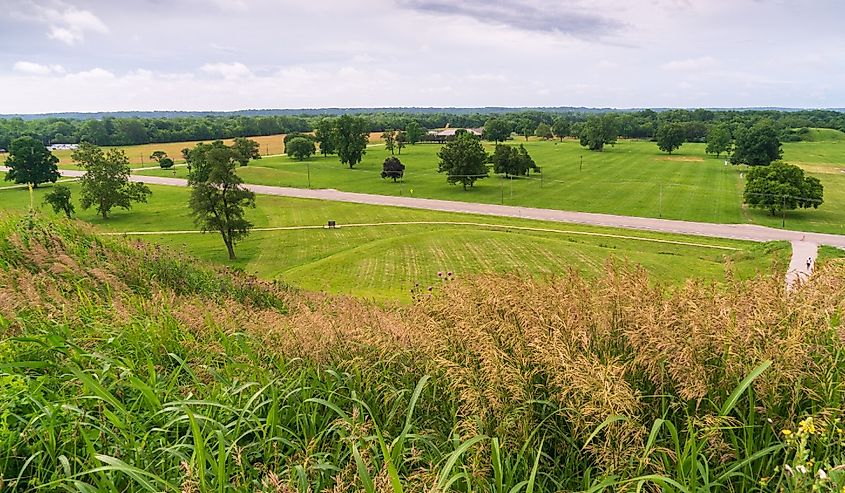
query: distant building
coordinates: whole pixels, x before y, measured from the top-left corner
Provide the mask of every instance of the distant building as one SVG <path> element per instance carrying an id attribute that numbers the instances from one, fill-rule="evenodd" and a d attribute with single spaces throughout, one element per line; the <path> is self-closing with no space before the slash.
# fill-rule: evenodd
<path id="1" fill-rule="evenodd" d="M 421 138 L 420 142 L 437 143 L 441 143 L 453 140 L 455 138 L 455 134 L 460 130 L 464 130 L 477 136 L 482 137 L 483 128 L 460 128 L 462 127 L 450 128 L 447 127 L 443 129 L 430 131 Z"/>
<path id="2" fill-rule="evenodd" d="M 77 150 L 78 148 L 78 144 L 53 144 L 47 147 L 50 151 L 65 150 Z"/>
<path id="3" fill-rule="evenodd" d="M 7 152 L 6 149 L 2 148 L 0 148 L 0 154 L 6 153 Z"/>

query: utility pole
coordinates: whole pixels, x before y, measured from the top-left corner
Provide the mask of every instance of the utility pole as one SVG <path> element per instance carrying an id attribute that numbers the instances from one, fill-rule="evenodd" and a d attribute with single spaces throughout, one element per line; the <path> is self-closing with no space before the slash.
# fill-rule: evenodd
<path id="1" fill-rule="evenodd" d="M 311 185 L 310 168 L 310 162 L 307 162 L 307 172 L 308 188 L 311 189 Z"/>
<path id="2" fill-rule="evenodd" d="M 783 195 L 782 200 L 782 228 L 785 228 L 785 209 L 786 195 Z"/>
<path id="3" fill-rule="evenodd" d="M 503 193 L 504 178 L 501 178 L 500 183 L 501 201 L 500 203 L 503 204 L 504 202 L 504 191 Z"/>
<path id="4" fill-rule="evenodd" d="M 583 155 L 580 156 L 580 161 L 579 172 L 581 172 L 583 167 Z"/>
<path id="5" fill-rule="evenodd" d="M 664 184 L 660 183 L 659 194 L 659 217 L 662 218 L 662 203 L 663 189 L 663 185 Z"/>

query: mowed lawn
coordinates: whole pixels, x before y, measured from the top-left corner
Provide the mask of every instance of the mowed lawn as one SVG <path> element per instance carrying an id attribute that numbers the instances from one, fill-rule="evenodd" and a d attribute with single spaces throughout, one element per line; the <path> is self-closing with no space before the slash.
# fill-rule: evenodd
<path id="1" fill-rule="evenodd" d="M 465 191 L 458 185 L 447 185 L 445 175 L 436 173 L 440 145 L 422 144 L 405 148 L 399 157 L 407 167 L 405 179 L 397 184 L 380 178 L 382 163 L 389 153 L 381 146 L 370 147 L 363 161 L 352 170 L 340 164 L 336 156 L 317 156 L 303 163 L 281 155 L 256 161 L 238 171 L 246 182 L 259 184 L 297 187 L 328 188 L 346 191 L 526 206 L 578 211 L 722 223 L 749 223 L 781 228 L 782 216 L 773 217 L 766 212 L 743 207 L 742 194 L 747 167 L 724 165 L 724 159 L 706 155 L 703 144 L 686 144 L 671 156 L 658 150 L 652 141 L 622 141 L 602 152 L 589 152 L 571 138 L 560 142 L 516 139 L 507 143 L 513 145 L 524 144 L 544 173 L 510 180 L 495 175 L 477 182 L 473 188 Z M 821 179 L 825 187 L 825 202 L 820 209 L 786 212 L 786 228 L 791 229 L 845 234 L 845 143 L 821 141 L 784 144 L 785 159 L 803 166 L 807 172 Z M 141 173 L 174 175 L 173 171 L 165 172 L 154 170 Z M 176 176 L 184 176 L 186 170 L 175 171 Z M 493 145 L 484 144 L 490 151 Z"/>
<path id="2" fill-rule="evenodd" d="M 788 244 L 764 244 L 603 228 L 593 228 L 545 222 L 265 196 L 257 196 L 258 207 L 248 214 L 257 227 L 323 226 L 330 218 L 342 226 L 337 229 L 310 229 L 255 232 L 237 246 L 238 259 L 230 264 L 218 234 L 149 235 L 142 239 L 157 242 L 177 251 L 240 268 L 266 279 L 277 279 L 308 289 L 351 294 L 381 299 L 410 299 L 410 291 L 418 282 L 421 290 L 437 284 L 437 272 L 453 271 L 459 276 L 490 272 L 536 275 L 556 274 L 572 268 L 592 276 L 611 258 L 643 265 L 656 279 L 676 283 L 688 278 L 723 279 L 728 259 L 737 274 L 744 277 L 771 270 L 775 264 L 782 269 L 789 254 Z M 149 204 L 138 204 L 130 211 L 117 210 L 104 222 L 92 210 L 79 212 L 78 217 L 107 232 L 195 230 L 186 207 L 188 191 L 182 188 L 155 186 Z M 24 211 L 30 202 L 27 190 L 0 190 L 0 210 Z M 727 248 L 721 249 L 652 241 L 648 239 L 690 242 Z M 640 239 L 595 236 L 583 233 L 632 236 Z M 49 187 L 35 190 L 37 205 Z M 390 222 L 421 222 L 439 223 L 385 225 Z M 442 224 L 446 222 L 472 222 L 486 225 Z M 71 190 L 78 197 L 78 185 L 74 183 Z M 553 231 L 522 230 L 517 228 L 549 229 Z M 369 224 L 355 228 L 351 224 Z"/>

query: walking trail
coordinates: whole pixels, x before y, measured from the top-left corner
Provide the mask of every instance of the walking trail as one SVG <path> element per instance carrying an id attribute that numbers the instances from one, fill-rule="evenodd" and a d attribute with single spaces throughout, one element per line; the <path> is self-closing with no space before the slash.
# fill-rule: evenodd
<path id="1" fill-rule="evenodd" d="M 791 286 L 798 281 L 804 280 L 811 274 L 820 244 L 828 245 L 845 249 L 845 236 L 839 235 L 785 230 L 747 224 L 723 224 L 685 221 L 603 214 L 466 202 L 345 192 L 332 189 L 304 189 L 285 187 L 245 184 L 247 188 L 258 194 L 356 203 L 505 217 L 511 217 L 568 223 L 690 235 L 716 237 L 760 242 L 773 241 L 789 241 L 792 245 L 792 258 L 787 276 L 787 284 Z M 187 181 L 179 178 L 133 175 L 130 179 L 151 184 L 187 187 Z M 84 172 L 75 170 L 61 170 L 65 177 L 81 177 Z M 806 264 L 810 258 L 810 267 Z"/>

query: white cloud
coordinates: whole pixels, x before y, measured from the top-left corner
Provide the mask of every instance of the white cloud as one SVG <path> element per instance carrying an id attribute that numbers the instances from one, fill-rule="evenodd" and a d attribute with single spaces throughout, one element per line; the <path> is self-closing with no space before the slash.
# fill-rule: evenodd
<path id="1" fill-rule="evenodd" d="M 247 78 L 254 76 L 252 72 L 246 65 L 238 62 L 233 63 L 206 63 L 200 69 L 204 72 L 222 77 L 227 80 Z"/>
<path id="2" fill-rule="evenodd" d="M 89 10 L 83 10 L 69 4 L 59 1 L 54 1 L 47 5 L 40 3 L 32 4 L 34 14 L 37 20 L 47 25 L 47 33 L 48 37 L 66 44 L 72 45 L 84 40 L 86 34 L 90 32 L 95 33 L 106 33 L 110 30 L 102 20 Z"/>
<path id="3" fill-rule="evenodd" d="M 706 56 L 702 57 L 671 61 L 662 65 L 661 68 L 668 71 L 685 72 L 692 72 L 712 69 L 718 66 L 718 61 L 714 58 L 710 56 Z"/>
<path id="4" fill-rule="evenodd" d="M 23 74 L 44 76 L 45 75 L 64 73 L 64 68 L 60 65 L 56 64 L 50 65 L 44 65 L 32 62 L 24 61 L 19 61 L 14 63 L 13 70 Z"/>

